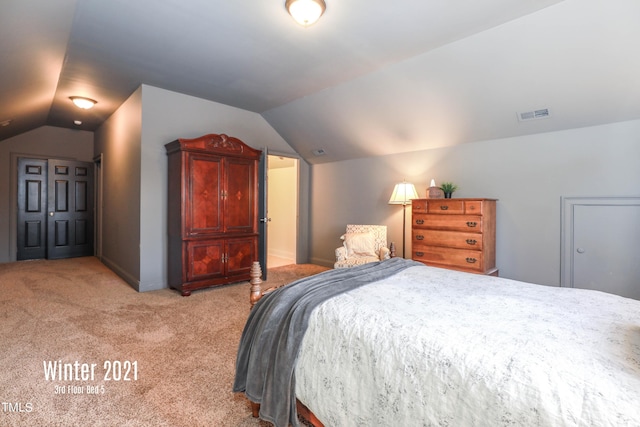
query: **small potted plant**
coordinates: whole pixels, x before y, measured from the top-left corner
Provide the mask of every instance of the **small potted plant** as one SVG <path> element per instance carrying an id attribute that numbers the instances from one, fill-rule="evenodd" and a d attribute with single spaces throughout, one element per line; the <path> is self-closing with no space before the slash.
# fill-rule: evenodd
<path id="1" fill-rule="evenodd" d="M 457 190 L 458 186 L 453 183 L 449 182 L 443 182 L 439 188 L 443 191 L 445 199 L 446 198 L 451 198 L 453 192 Z"/>

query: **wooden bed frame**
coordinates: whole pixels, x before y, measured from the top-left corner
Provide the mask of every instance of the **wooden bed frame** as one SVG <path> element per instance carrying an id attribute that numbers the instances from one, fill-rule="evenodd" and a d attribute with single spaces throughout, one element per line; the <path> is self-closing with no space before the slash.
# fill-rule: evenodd
<path id="1" fill-rule="evenodd" d="M 252 262 L 252 267 L 250 273 L 250 302 L 251 308 L 265 295 L 280 287 L 285 286 L 285 284 L 269 288 L 265 290 L 262 289 L 262 271 L 259 261 Z M 315 416 L 311 410 L 306 407 L 303 403 L 296 399 L 297 413 L 306 421 L 314 427 L 324 427 L 323 423 Z M 252 414 L 254 418 L 259 418 L 260 403 L 251 402 Z M 391 241 L 390 248 L 390 255 L 392 258 L 396 256 L 395 244 Z"/>
<path id="2" fill-rule="evenodd" d="M 251 279 L 250 282 L 250 300 L 251 308 L 265 295 L 278 288 L 279 287 L 272 287 L 263 291 L 261 286 L 262 282 L 262 271 L 259 262 L 253 262 L 250 274 Z M 306 407 L 303 403 L 296 399 L 297 414 L 314 427 L 324 427 L 323 423 L 317 419 L 313 412 Z M 260 403 L 251 402 L 252 416 L 259 419 Z"/>
<path id="3" fill-rule="evenodd" d="M 278 286 L 269 288 L 263 291 L 261 286 L 262 282 L 262 270 L 259 262 L 254 260 L 250 273 L 250 302 L 251 308 L 265 295 L 276 289 L 285 285 Z M 396 256 L 396 251 L 394 242 L 391 242 L 389 249 L 390 249 L 390 257 L 393 258 Z"/>
<path id="4" fill-rule="evenodd" d="M 324 427 L 324 424 L 320 421 L 317 418 L 307 407 L 298 400 L 296 400 L 297 414 L 314 427 Z M 252 415 L 256 418 L 259 418 L 260 403 L 251 402 Z"/>

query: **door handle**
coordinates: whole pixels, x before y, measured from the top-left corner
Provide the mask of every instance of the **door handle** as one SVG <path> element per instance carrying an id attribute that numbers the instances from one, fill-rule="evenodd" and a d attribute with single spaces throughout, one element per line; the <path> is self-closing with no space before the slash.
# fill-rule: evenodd
<path id="1" fill-rule="evenodd" d="M 54 212 L 52 210 L 50 213 L 49 211 L 49 216 L 52 217 L 54 216 Z"/>
<path id="2" fill-rule="evenodd" d="M 577 252 L 580 254 L 583 254 L 585 251 L 585 249 L 583 248 L 577 248 Z"/>

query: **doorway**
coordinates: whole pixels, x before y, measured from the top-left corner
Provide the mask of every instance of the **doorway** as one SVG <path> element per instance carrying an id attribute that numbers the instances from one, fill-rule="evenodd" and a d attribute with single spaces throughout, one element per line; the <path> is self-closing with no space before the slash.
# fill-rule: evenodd
<path id="1" fill-rule="evenodd" d="M 93 255 L 93 163 L 57 159 L 19 158 L 17 176 L 17 260 L 66 258 Z"/>
<path id="2" fill-rule="evenodd" d="M 268 226 L 267 239 L 267 269 L 292 264 L 296 264 L 297 256 L 298 198 L 299 164 L 299 159 L 280 155 L 268 154 L 267 186 Z"/>

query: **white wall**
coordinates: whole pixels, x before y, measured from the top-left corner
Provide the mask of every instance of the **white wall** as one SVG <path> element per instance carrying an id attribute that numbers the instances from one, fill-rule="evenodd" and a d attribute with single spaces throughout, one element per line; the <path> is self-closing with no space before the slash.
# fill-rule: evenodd
<path id="1" fill-rule="evenodd" d="M 460 186 L 454 197 L 487 197 L 499 199 L 497 211 L 497 264 L 503 277 L 558 286 L 560 274 L 560 201 L 562 196 L 640 196 L 640 120 L 519 137 L 477 142 L 446 148 L 318 165 L 312 167 L 311 224 L 312 262 L 327 265 L 333 264 L 333 252 L 347 223 L 387 224 L 390 239 L 400 248 L 402 239 L 402 208 L 386 204 L 395 183 L 405 178 L 416 185 L 421 197 L 425 197 L 428 184 L 433 177 L 437 182 L 452 181 Z M 407 231 L 407 254 L 410 254 L 410 235 Z M 411 208 L 407 212 L 407 230 L 409 230 Z"/>
<path id="2" fill-rule="evenodd" d="M 93 132 L 67 129 L 49 126 L 44 126 L 0 142 L 0 263 L 15 261 L 16 257 L 17 198 L 17 157 L 30 157 L 72 159 L 80 161 L 92 161 L 93 153 Z"/>
<path id="3" fill-rule="evenodd" d="M 297 168 L 294 166 L 277 168 L 269 169 L 269 175 L 268 180 L 269 184 L 268 199 L 268 215 L 271 220 L 268 224 L 268 254 L 276 256 L 296 260 L 296 230 L 294 226 L 296 224 L 297 208 Z"/>

